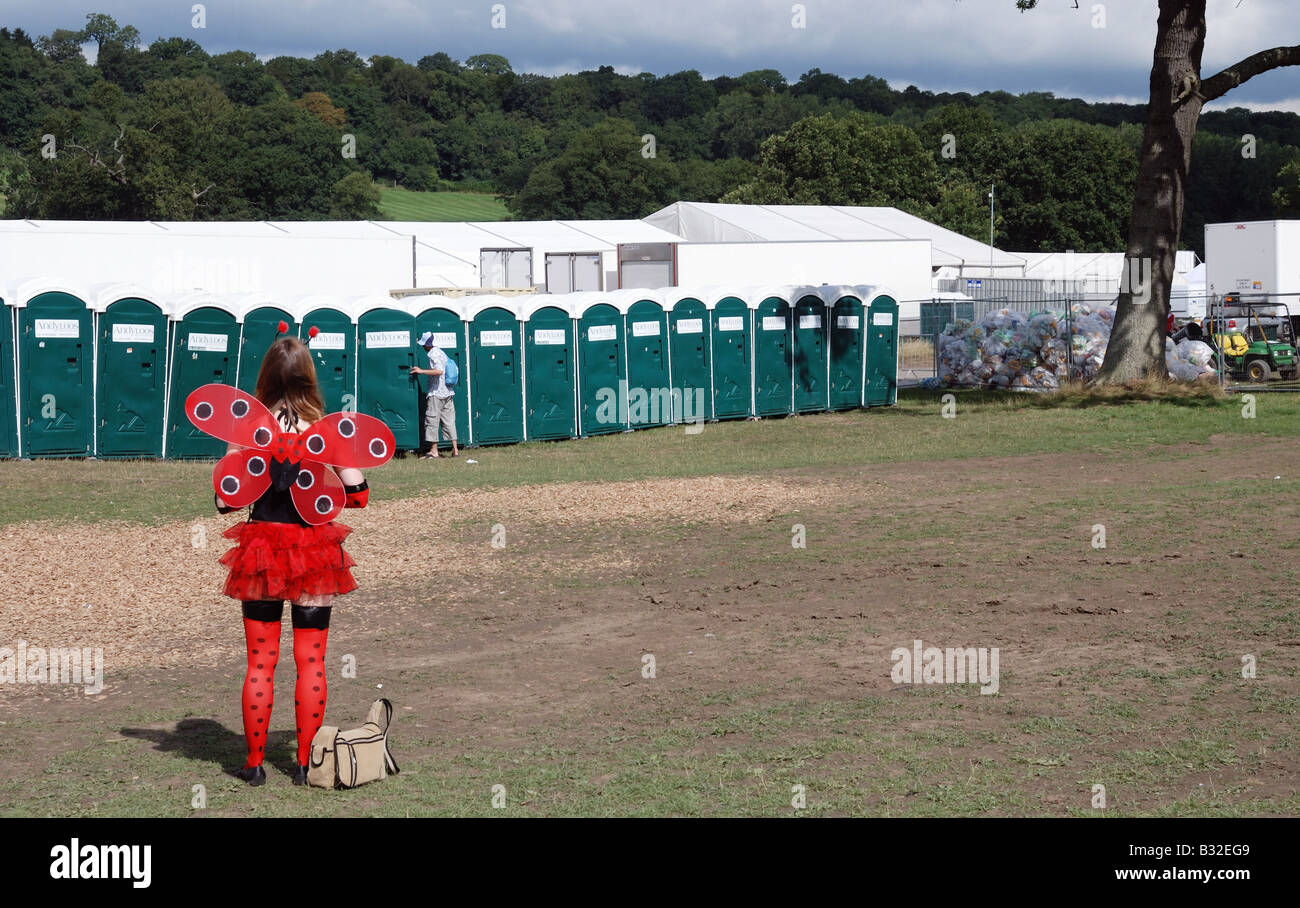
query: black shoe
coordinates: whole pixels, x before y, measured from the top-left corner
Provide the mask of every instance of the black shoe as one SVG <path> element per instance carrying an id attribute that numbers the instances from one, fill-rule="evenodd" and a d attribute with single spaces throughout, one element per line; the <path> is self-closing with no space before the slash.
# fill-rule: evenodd
<path id="1" fill-rule="evenodd" d="M 305 765 L 299 765 L 295 771 L 293 779 L 293 785 L 307 785 L 307 775 L 308 767 Z"/>
<path id="2" fill-rule="evenodd" d="M 245 766 L 235 771 L 234 775 L 238 778 L 246 782 L 251 786 L 259 786 L 264 784 L 266 780 L 266 773 L 262 765 L 251 767 Z"/>

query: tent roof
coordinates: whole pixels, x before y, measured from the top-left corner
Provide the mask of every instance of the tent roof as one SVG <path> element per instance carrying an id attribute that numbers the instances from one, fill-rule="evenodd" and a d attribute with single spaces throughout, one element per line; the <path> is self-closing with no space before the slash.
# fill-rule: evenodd
<path id="1" fill-rule="evenodd" d="M 647 223 L 680 235 L 690 242 L 752 242 L 927 239 L 932 242 L 933 266 L 990 265 L 990 246 L 891 207 L 808 205 L 753 205 L 686 202 L 677 202 L 644 218 Z M 1019 269 L 1023 264 L 1020 258 L 994 248 L 992 258 L 994 268 Z"/>

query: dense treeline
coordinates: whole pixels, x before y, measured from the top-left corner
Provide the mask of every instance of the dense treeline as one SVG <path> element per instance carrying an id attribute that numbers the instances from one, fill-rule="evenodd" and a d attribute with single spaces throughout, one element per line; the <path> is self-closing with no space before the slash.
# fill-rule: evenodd
<path id="1" fill-rule="evenodd" d="M 499 193 L 517 218 L 639 217 L 675 200 L 895 205 L 982 240 L 988 237 L 988 186 L 998 187 L 997 244 L 1016 250 L 1116 250 L 1124 247 L 1145 106 L 1060 99 L 1048 93 L 932 93 L 912 87 L 897 92 L 873 75 L 847 79 L 813 69 L 791 84 L 775 69 L 705 80 L 697 73 L 620 75 L 611 68 L 553 77 L 514 73 L 506 58 L 486 53 L 458 61 L 439 51 L 412 64 L 393 57 L 330 50 L 312 59 L 278 57 L 265 62 L 242 50 L 212 56 L 187 37 L 161 38 L 142 48 L 138 30 L 93 13 L 83 27 L 36 38 L 0 27 L 0 217 L 159 219 L 312 219 L 378 217 L 376 181 L 423 191 L 457 185 Z M 1233 110 L 1203 115 L 1195 144 L 1183 238 L 1198 250 L 1205 221 L 1300 216 L 1300 115 Z M 93 66 L 80 51 L 86 42 L 99 48 Z"/>

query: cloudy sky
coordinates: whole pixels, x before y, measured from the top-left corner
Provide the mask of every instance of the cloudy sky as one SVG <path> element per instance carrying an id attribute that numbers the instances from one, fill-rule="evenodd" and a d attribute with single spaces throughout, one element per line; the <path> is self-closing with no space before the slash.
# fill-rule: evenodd
<path id="1" fill-rule="evenodd" d="M 847 77 L 873 73 L 900 89 L 910 84 L 936 91 L 1051 91 L 1059 96 L 1103 100 L 1145 101 L 1155 30 L 1157 0 L 1040 0 L 1040 9 L 1019 14 L 1013 0 L 806 0 L 798 5 L 787 0 L 375 0 L 209 0 L 204 4 L 205 28 L 194 29 L 194 0 L 0 0 L 0 25 L 21 27 L 35 35 L 82 25 L 88 12 L 106 12 L 122 24 L 135 24 L 146 43 L 162 36 L 191 36 L 212 53 L 243 48 L 266 59 L 279 55 L 312 56 L 326 49 L 348 48 L 364 56 L 388 54 L 412 61 L 441 49 L 460 61 L 478 52 L 506 55 L 516 72 L 555 74 L 612 65 L 621 72 L 663 74 L 694 68 L 708 77 L 774 67 L 792 81 L 813 67 Z M 1203 76 L 1268 46 L 1300 43 L 1300 17 L 1295 0 L 1209 0 L 1208 31 Z M 1300 66 L 1259 76 L 1215 105 L 1300 111 Z M 797 6 L 803 6 L 803 27 L 796 27 Z"/>

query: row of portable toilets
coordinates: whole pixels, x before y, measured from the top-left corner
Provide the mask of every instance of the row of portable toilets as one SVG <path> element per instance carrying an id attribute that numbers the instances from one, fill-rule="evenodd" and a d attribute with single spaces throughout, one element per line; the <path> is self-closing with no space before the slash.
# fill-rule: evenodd
<path id="1" fill-rule="evenodd" d="M 388 423 L 402 451 L 421 447 L 424 388 L 409 368 L 428 364 L 417 338 L 427 330 L 461 369 L 455 407 L 459 443 L 479 445 L 577 437 L 683 422 L 759 417 L 893 404 L 896 390 L 897 302 L 879 288 L 823 286 L 752 291 L 622 291 L 560 295 L 374 298 L 344 302 L 313 297 L 293 303 L 259 300 L 228 301 L 202 294 L 166 301 L 121 288 L 96 294 L 61 288 L 5 300 L 0 325 L 0 457 L 64 456 L 201 458 L 221 456 L 225 444 L 195 430 L 182 411 L 187 394 L 200 385 L 219 381 L 253 392 L 263 355 L 284 321 L 292 335 L 309 339 L 327 412 L 356 409 Z"/>

